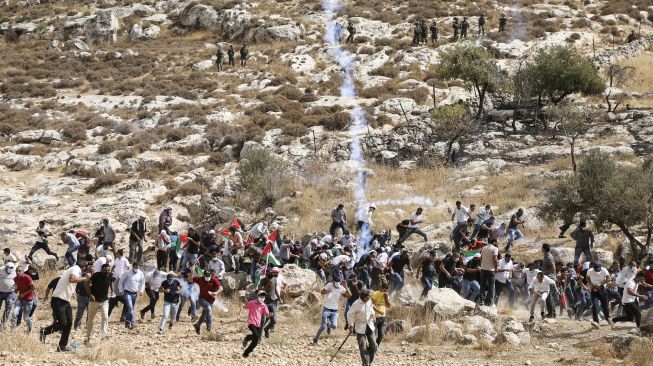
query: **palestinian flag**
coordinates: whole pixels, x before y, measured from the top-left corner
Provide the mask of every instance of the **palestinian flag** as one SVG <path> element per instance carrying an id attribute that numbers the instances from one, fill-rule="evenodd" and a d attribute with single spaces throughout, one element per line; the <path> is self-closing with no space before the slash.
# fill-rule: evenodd
<path id="1" fill-rule="evenodd" d="M 259 285 L 261 280 L 266 276 L 266 272 L 267 268 L 265 267 L 263 267 L 257 271 L 258 273 L 256 276 L 256 278 L 254 284 L 254 288 L 257 289 Z"/>
<path id="2" fill-rule="evenodd" d="M 468 245 L 464 251 L 463 253 L 465 258 L 463 263 L 466 263 L 473 258 L 476 254 L 480 253 L 480 252 L 484 245 L 484 241 L 478 240 L 473 243 Z"/>
<path id="3" fill-rule="evenodd" d="M 236 230 L 240 230 L 241 228 L 241 227 L 236 216 L 232 225 L 227 227 L 218 233 L 220 235 L 224 237 L 228 237 L 229 235 L 229 228 L 232 226 L 236 228 Z"/>
<path id="4" fill-rule="evenodd" d="M 204 270 L 200 267 L 199 263 L 200 259 L 202 256 L 200 256 L 195 260 L 194 265 L 194 272 L 195 272 L 197 276 L 203 276 L 204 274 Z"/>
<path id="5" fill-rule="evenodd" d="M 278 234 L 278 230 L 275 230 L 268 236 L 267 240 L 268 244 L 271 243 L 273 243 L 277 241 Z"/>
<path id="6" fill-rule="evenodd" d="M 181 238 L 177 237 L 175 237 L 176 239 L 175 241 L 171 241 L 171 242 L 169 245 L 170 249 L 174 250 L 177 257 L 179 257 L 179 253 L 182 247 L 182 243 Z"/>
<path id="7" fill-rule="evenodd" d="M 265 261 L 265 262 L 271 266 L 278 267 L 282 266 L 282 263 L 270 252 L 265 255 L 266 256 L 261 256 L 261 262 Z"/>

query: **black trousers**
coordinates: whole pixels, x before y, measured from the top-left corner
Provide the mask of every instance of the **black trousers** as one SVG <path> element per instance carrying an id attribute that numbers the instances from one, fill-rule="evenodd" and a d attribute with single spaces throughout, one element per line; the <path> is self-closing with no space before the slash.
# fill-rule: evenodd
<path id="1" fill-rule="evenodd" d="M 261 337 L 261 327 L 257 327 L 249 323 L 248 327 L 251 332 L 252 333 L 248 335 L 244 338 L 248 342 L 250 342 L 249 345 L 244 352 L 244 355 L 249 356 L 249 354 L 251 354 L 258 344 Z"/>
<path id="2" fill-rule="evenodd" d="M 43 328 L 43 333 L 46 335 L 52 334 L 57 332 L 61 332 L 61 337 L 58 345 L 59 349 L 64 349 L 68 344 L 69 337 L 73 324 L 73 319 L 72 308 L 70 302 L 64 300 L 53 296 L 51 303 L 53 322 L 50 326 Z"/>
<path id="3" fill-rule="evenodd" d="M 146 307 L 141 310 L 142 315 L 148 311 L 150 311 L 153 318 L 154 314 L 155 307 L 159 299 L 159 292 L 146 287 L 145 292 L 149 299 L 149 303 Z"/>
<path id="4" fill-rule="evenodd" d="M 618 317 L 613 318 L 613 322 L 626 322 L 634 320 L 638 328 L 640 326 L 641 318 L 641 312 L 639 307 L 638 302 L 634 301 L 634 302 L 627 303 L 623 305 L 623 308 L 625 315 Z"/>
<path id="5" fill-rule="evenodd" d="M 32 259 L 33 254 L 37 251 L 42 249 L 43 250 L 49 255 L 56 256 L 54 257 L 58 258 L 57 254 L 54 252 L 52 252 L 47 244 L 43 242 L 36 242 L 32 247 L 29 254 L 28 253 L 28 258 Z"/>
<path id="6" fill-rule="evenodd" d="M 167 251 L 157 250 L 156 254 L 157 268 L 157 269 L 166 271 L 167 267 L 168 259 L 168 255 Z"/>

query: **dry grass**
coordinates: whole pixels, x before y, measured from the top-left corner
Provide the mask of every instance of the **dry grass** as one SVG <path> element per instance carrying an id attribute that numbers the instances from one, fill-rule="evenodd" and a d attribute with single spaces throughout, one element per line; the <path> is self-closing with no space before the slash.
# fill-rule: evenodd
<path id="1" fill-rule="evenodd" d="M 651 360 L 651 338 L 639 341 L 633 343 L 630 347 L 624 360 L 624 365 L 629 365 L 636 366 L 649 364 Z"/>
<path id="2" fill-rule="evenodd" d="M 653 53 L 647 52 L 649 53 L 643 53 L 634 58 L 622 60 L 618 64 L 624 67 L 635 67 L 635 74 L 632 80 L 628 81 L 625 87 L 626 90 L 634 91 L 640 93 L 649 93 L 653 92 L 652 84 L 653 86 Z"/>
<path id="3" fill-rule="evenodd" d="M 131 363 L 135 362 L 137 365 L 139 362 L 141 353 L 137 352 L 125 352 L 125 350 L 122 346 L 108 342 L 103 342 L 89 347 L 83 349 L 85 350 L 78 352 L 74 352 L 74 354 L 78 359 L 89 362 L 98 362 L 109 363 L 118 361 L 119 360 L 125 360 Z"/>

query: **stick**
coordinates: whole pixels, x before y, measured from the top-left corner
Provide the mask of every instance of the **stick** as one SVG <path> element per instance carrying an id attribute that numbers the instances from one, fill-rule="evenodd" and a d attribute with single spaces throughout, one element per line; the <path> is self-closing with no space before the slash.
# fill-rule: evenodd
<path id="1" fill-rule="evenodd" d="M 332 357 L 329 362 L 332 362 L 333 360 L 337 355 L 348 339 L 352 332 L 349 332 L 344 340 L 337 350 L 336 352 Z"/>
<path id="2" fill-rule="evenodd" d="M 409 123 L 409 121 L 405 111 L 401 102 L 399 104 L 405 119 L 407 124 Z"/>

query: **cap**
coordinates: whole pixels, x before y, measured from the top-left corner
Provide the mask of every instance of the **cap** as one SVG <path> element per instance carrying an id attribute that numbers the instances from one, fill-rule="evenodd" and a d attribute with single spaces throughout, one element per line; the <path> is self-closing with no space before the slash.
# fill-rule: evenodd
<path id="1" fill-rule="evenodd" d="M 321 253 L 320 255 L 320 259 L 327 260 L 325 259 L 329 259 L 328 258 L 326 253 Z"/>
<path id="2" fill-rule="evenodd" d="M 479 253 L 478 253 L 474 255 L 473 258 L 481 258 L 481 254 Z"/>
<path id="3" fill-rule="evenodd" d="M 168 206 L 164 209 L 167 210 L 172 210 L 174 209 L 170 206 Z"/>
<path id="4" fill-rule="evenodd" d="M 376 210 L 378 208 L 376 206 L 372 204 L 372 205 L 369 206 L 370 209 L 372 209 Z"/>
<path id="5" fill-rule="evenodd" d="M 7 262 L 6 265 L 6 267 L 12 268 L 16 268 L 14 267 L 16 266 L 14 262 Z"/>
<path id="6" fill-rule="evenodd" d="M 590 265 L 590 263 L 589 262 L 585 262 L 584 264 L 583 262 L 583 270 L 589 269 Z"/>
<path id="7" fill-rule="evenodd" d="M 259 292 L 258 290 L 257 296 L 260 297 L 267 296 L 267 293 L 265 291 L 261 290 Z"/>
<path id="8" fill-rule="evenodd" d="M 210 230 L 208 233 L 208 234 L 213 235 L 217 234 L 216 233 L 215 230 Z"/>
<path id="9" fill-rule="evenodd" d="M 280 273 L 281 271 L 278 267 L 274 267 L 272 270 L 273 273 Z"/>
<path id="10" fill-rule="evenodd" d="M 141 215 L 140 217 L 139 215 L 139 220 L 146 220 L 146 217 Z"/>

